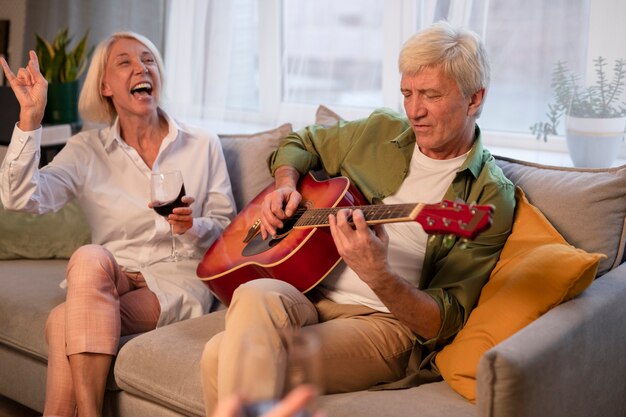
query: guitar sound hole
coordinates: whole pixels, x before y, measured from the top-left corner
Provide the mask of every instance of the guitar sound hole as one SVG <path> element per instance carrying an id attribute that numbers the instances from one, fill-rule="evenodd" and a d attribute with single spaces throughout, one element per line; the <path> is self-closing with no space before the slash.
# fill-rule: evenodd
<path id="1" fill-rule="evenodd" d="M 255 236 L 254 238 L 249 241 L 242 251 L 242 256 L 252 256 L 266 251 L 272 248 L 278 244 L 289 234 L 298 218 L 291 217 L 283 222 L 283 228 L 277 229 L 277 233 L 274 237 L 263 240 L 260 233 Z"/>

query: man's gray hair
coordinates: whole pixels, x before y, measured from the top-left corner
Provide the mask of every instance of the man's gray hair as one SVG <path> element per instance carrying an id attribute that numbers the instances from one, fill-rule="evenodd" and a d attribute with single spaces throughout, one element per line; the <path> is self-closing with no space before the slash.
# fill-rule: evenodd
<path id="1" fill-rule="evenodd" d="M 454 27 L 447 22 L 440 21 L 415 34 L 404 43 L 399 58 L 399 69 L 402 74 L 413 75 L 419 72 L 426 67 L 440 66 L 445 74 L 455 80 L 464 96 L 468 97 L 482 89 L 488 90 L 490 79 L 490 66 L 485 48 L 479 36 L 470 30 Z M 476 115 L 480 115 L 482 104 Z"/>

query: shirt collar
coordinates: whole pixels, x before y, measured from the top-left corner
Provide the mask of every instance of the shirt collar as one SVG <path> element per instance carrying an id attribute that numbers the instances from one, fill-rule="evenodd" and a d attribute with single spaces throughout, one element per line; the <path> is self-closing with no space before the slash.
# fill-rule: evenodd
<path id="1" fill-rule="evenodd" d="M 482 143 L 480 127 L 475 124 L 474 143 L 465 161 L 460 168 L 459 172 L 466 170 L 470 171 L 474 177 L 478 177 L 482 169 L 483 163 L 483 152 L 484 148 Z M 414 133 L 411 127 L 409 127 L 394 139 L 390 140 L 390 143 L 394 143 L 399 149 L 407 146 L 414 145 L 416 140 Z"/>
<path id="2" fill-rule="evenodd" d="M 104 143 L 104 148 L 108 150 L 116 141 L 118 145 L 126 145 L 120 134 L 119 117 L 117 115 L 113 123 L 109 128 Z M 174 141 L 178 137 L 178 133 L 181 132 L 188 133 L 185 129 L 179 125 L 177 121 L 169 116 L 165 111 L 159 108 L 159 113 L 163 115 L 168 124 L 168 133 L 164 139 L 168 141 Z"/>
<path id="3" fill-rule="evenodd" d="M 482 170 L 484 163 L 484 148 L 482 143 L 481 134 L 480 128 L 475 124 L 475 140 L 473 145 L 465 161 L 459 170 L 459 172 L 466 170 L 470 171 L 475 178 L 477 178 Z"/>

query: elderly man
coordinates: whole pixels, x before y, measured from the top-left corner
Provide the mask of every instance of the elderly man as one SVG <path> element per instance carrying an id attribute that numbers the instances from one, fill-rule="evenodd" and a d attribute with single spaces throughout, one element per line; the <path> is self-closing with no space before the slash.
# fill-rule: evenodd
<path id="1" fill-rule="evenodd" d="M 433 362 L 435 354 L 455 336 L 467 320 L 511 230 L 515 204 L 514 187 L 505 177 L 483 145 L 476 121 L 481 112 L 489 82 L 489 66 L 483 44 L 474 33 L 440 22 L 416 34 L 404 44 L 399 60 L 405 116 L 386 109 L 376 110 L 366 119 L 340 123 L 333 127 L 311 126 L 288 136 L 270 159 L 270 167 L 275 178 L 275 189 L 263 202 L 262 235 L 273 235 L 287 217 L 293 214 L 302 198 L 296 186 L 299 178 L 310 170 L 324 169 L 330 176 L 347 176 L 369 201 L 387 204 L 414 202 L 434 203 L 446 199 L 494 205 L 495 213 L 491 227 L 469 243 L 449 242 L 442 236 L 428 237 L 418 223 L 408 223 L 368 226 L 360 210 L 343 209 L 329 219 L 333 240 L 343 260 L 313 291 L 303 294 L 287 283 L 273 279 L 257 279 L 241 286 L 235 291 L 227 318 L 226 330 L 212 338 L 206 345 L 202 360 L 203 389 L 209 414 L 218 399 L 232 392 L 242 337 L 253 329 L 260 329 L 270 335 L 278 349 L 284 349 L 280 341 L 281 330 L 297 328 L 316 334 L 321 341 L 324 392 L 333 393 L 376 388 L 397 388 L 413 386 L 440 378 Z"/>

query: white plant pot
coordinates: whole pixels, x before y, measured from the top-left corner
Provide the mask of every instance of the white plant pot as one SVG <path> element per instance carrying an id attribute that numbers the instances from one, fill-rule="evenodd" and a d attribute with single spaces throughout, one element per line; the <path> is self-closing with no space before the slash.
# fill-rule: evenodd
<path id="1" fill-rule="evenodd" d="M 567 146 L 574 166 L 578 167 L 599 168 L 610 167 L 618 156 L 624 135 L 624 130 L 626 126 L 626 117 L 612 118 L 582 118 L 566 116 L 565 122 Z"/>

